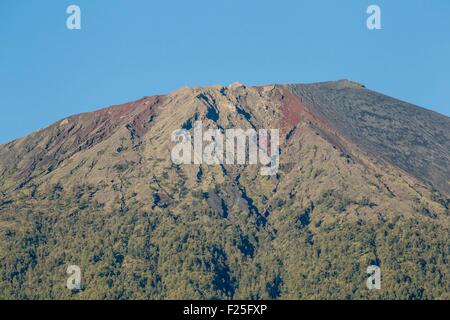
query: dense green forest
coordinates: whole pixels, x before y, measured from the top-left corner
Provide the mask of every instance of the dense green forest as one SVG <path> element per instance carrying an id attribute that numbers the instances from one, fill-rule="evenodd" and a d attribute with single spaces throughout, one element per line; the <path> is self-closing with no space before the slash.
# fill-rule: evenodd
<path id="1" fill-rule="evenodd" d="M 328 224 L 311 223 L 315 211 L 290 212 L 282 229 L 275 230 L 253 215 L 234 213 L 232 219 L 224 218 L 223 213 L 209 209 L 198 211 L 193 206 L 181 215 L 173 214 L 163 205 L 145 210 L 130 200 L 128 207 L 108 212 L 99 204 L 89 199 L 89 188 L 78 190 L 78 196 L 62 197 L 56 187 L 52 195 L 24 201 L 28 206 L 18 207 L 11 205 L 2 211 L 3 221 L 0 229 L 0 298 L 5 299 L 210 299 L 364 299 L 368 298 L 407 299 L 449 299 L 449 230 L 429 219 L 417 219 L 401 217 L 370 222 L 361 220 L 349 221 L 339 219 L 339 206 L 329 210 L 337 218 Z M 72 264 L 79 265 L 82 272 L 82 288 L 78 292 L 66 289 L 66 267 Z M 366 285 L 366 267 L 373 264 L 381 266 L 381 290 L 367 290 Z M 210 199 L 207 194 L 193 195 L 196 208 L 201 208 Z"/>

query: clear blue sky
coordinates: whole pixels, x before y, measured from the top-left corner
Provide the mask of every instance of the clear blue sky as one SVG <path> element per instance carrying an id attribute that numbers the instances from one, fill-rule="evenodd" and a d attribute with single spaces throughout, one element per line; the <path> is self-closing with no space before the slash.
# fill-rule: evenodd
<path id="1" fill-rule="evenodd" d="M 450 0 L 390 0 L 386 1 L 344 0 L 277 1 L 249 0 L 162 1 L 140 0 L 48 0 L 42 1 L 0 0 L 0 143 L 22 136 L 66 116 L 136 99 L 143 96 L 167 93 L 182 86 L 227 84 L 238 81 L 253 85 L 275 83 L 296 83 L 334 80 L 346 78 L 360 82 L 372 89 L 450 116 Z M 378 4 L 382 10 L 382 31 L 369 31 L 366 27 L 366 10 L 369 4 Z M 73 31 L 66 29 L 66 8 L 71 4 L 80 5 L 82 13 L 82 29 Z"/>

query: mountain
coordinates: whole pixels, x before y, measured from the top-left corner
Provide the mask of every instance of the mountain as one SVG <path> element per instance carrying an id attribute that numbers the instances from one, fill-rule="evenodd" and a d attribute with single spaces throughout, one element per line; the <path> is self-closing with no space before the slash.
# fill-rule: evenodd
<path id="1" fill-rule="evenodd" d="M 450 249 L 450 118 L 374 92 L 355 82 L 343 80 L 323 83 L 250 87 L 240 83 L 202 88 L 183 88 L 170 94 L 143 98 L 137 101 L 69 117 L 30 135 L 0 146 L 0 298 L 57 299 L 448 299 L 450 295 L 449 253 Z M 274 174 L 262 175 L 259 164 L 176 164 L 170 156 L 175 144 L 171 134 L 183 128 L 193 136 L 198 122 L 205 130 L 254 129 L 279 129 L 279 166 Z M 81 290 L 66 289 L 68 265 L 78 265 L 81 271 Z M 367 290 L 367 268 L 372 265 L 380 266 L 381 290 Z"/>

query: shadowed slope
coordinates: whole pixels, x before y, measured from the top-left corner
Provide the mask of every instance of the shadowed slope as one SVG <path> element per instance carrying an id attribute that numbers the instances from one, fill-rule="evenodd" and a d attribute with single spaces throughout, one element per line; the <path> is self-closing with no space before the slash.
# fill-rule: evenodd
<path id="1" fill-rule="evenodd" d="M 445 194 L 450 196 L 450 119 L 442 115 L 380 94 L 369 90 L 353 82 L 343 80 L 343 81 L 306 85 L 292 85 L 288 88 L 294 93 L 310 102 L 314 112 L 324 116 L 331 125 L 342 135 L 365 150 L 370 152 L 374 157 L 379 157 L 392 163 L 409 173 L 426 182 Z"/>

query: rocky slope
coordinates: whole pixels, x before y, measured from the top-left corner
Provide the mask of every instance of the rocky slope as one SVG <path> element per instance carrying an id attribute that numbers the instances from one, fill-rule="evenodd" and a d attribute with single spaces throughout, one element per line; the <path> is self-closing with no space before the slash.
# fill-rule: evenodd
<path id="1" fill-rule="evenodd" d="M 304 298 L 392 298 L 397 299 L 448 298 L 449 292 L 450 118 L 371 91 L 354 82 L 343 80 L 329 83 L 251 87 L 239 83 L 205 88 L 184 88 L 164 96 L 146 97 L 135 102 L 69 117 L 33 134 L 0 146 L 0 298 L 117 298 L 130 299 L 153 298 L 266 298 L 281 299 Z M 172 131 L 182 128 L 190 130 L 196 121 L 202 121 L 204 128 L 280 129 L 280 166 L 277 175 L 260 176 L 258 165 L 174 165 L 170 159 Z M 82 272 L 82 290 L 73 292 L 65 288 L 66 269 L 69 264 L 80 265 Z M 382 273 L 382 290 L 366 289 L 366 267 L 373 264 L 380 265 Z"/>

